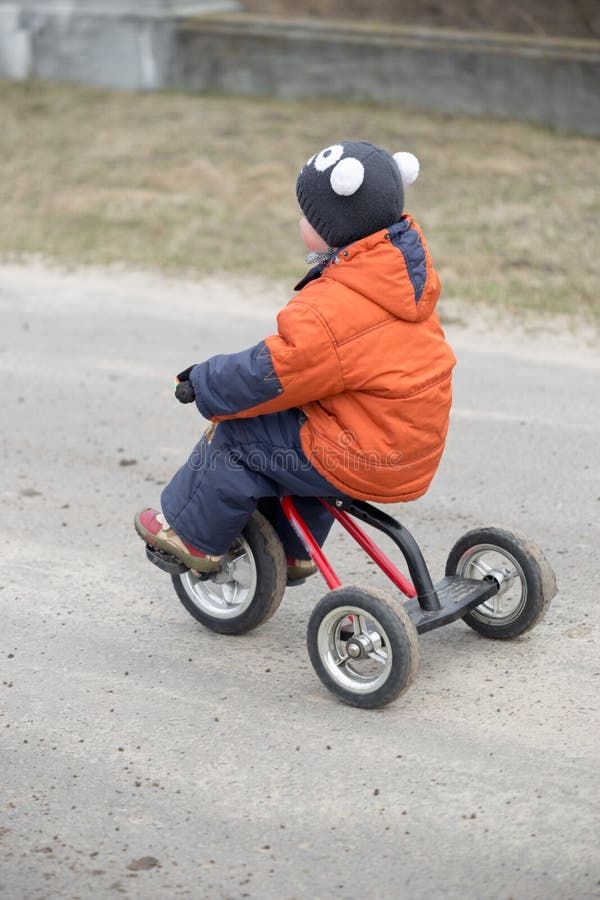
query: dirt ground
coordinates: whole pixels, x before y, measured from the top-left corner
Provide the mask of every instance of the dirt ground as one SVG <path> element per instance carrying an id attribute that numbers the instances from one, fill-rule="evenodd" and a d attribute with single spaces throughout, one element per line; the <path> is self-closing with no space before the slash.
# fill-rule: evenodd
<path id="1" fill-rule="evenodd" d="M 485 640 L 460 621 L 421 637 L 421 667 L 412 688 L 394 704 L 373 713 L 346 706 L 323 688 L 310 666 L 305 639 L 308 616 L 327 588 L 318 576 L 287 592 L 275 617 L 248 635 L 227 638 L 201 627 L 180 605 L 168 576 L 149 564 L 131 523 L 135 509 L 159 503 L 161 487 L 182 463 L 205 424 L 194 407 L 181 407 L 172 397 L 172 374 L 194 360 L 250 345 L 273 329 L 275 310 L 287 297 L 284 287 L 222 276 L 186 283 L 146 274 L 79 272 L 0 266 L 0 368 L 3 384 L 1 503 L 7 518 L 2 540 L 3 651 L 0 655 L 0 717 L 4 778 L 0 826 L 0 893 L 9 900 L 204 900 L 354 900 L 385 897 L 415 900 L 594 900 L 600 881 L 597 833 L 600 619 L 598 601 L 597 385 L 600 362 L 586 343 L 559 333 L 530 335 L 490 320 L 448 325 L 447 334 L 458 358 L 451 432 L 442 465 L 428 494 L 414 503 L 388 507 L 415 536 L 437 581 L 450 548 L 462 533 L 483 523 L 515 527 L 540 544 L 556 572 L 560 591 L 542 622 L 524 638 L 506 642 Z M 337 526 L 325 548 L 344 583 L 391 589 Z"/>
<path id="2" fill-rule="evenodd" d="M 291 4 L 285 0 L 245 0 L 244 7 L 253 13 L 281 15 L 372 20 L 396 25 L 440 27 L 463 30 L 483 30 L 543 36 L 589 38 L 600 38 L 600 4 L 595 0 L 564 0 L 560 2 L 548 2 L 544 0 L 509 0 L 500 4 L 495 0 L 432 0 L 426 3 L 416 3 L 411 0 L 304 0 Z"/>

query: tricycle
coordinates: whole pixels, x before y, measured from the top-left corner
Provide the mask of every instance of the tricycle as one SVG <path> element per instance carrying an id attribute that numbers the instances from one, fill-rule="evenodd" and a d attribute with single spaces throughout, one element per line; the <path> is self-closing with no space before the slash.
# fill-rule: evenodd
<path id="1" fill-rule="evenodd" d="M 483 637 L 504 640 L 517 638 L 532 629 L 542 618 L 557 590 L 553 570 L 538 545 L 517 533 L 497 527 L 481 527 L 463 534 L 449 552 L 443 578 L 434 583 L 421 551 L 412 534 L 394 517 L 365 501 L 338 497 L 318 498 L 340 524 L 389 579 L 396 592 L 383 592 L 370 586 L 344 585 L 298 512 L 291 497 L 280 498 L 282 510 L 330 589 L 313 608 L 306 633 L 309 658 L 321 682 L 341 700 L 356 707 L 375 708 L 390 703 L 407 689 L 416 677 L 419 661 L 418 636 L 460 619 Z M 190 570 L 169 554 L 146 544 L 147 559 L 171 575 L 176 593 L 187 611 L 198 621 L 215 632 L 231 635 L 245 633 L 267 621 L 279 607 L 287 584 L 287 564 L 281 543 L 267 516 L 262 500 L 216 572 L 200 573 Z M 390 538 L 402 554 L 409 574 L 407 578 L 358 523 L 365 523 Z M 180 402 L 190 402 L 190 382 L 181 382 L 175 391 Z"/>

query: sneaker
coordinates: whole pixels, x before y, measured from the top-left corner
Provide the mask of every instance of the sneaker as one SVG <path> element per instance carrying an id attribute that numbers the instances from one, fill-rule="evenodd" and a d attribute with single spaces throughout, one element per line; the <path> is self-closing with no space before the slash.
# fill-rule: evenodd
<path id="1" fill-rule="evenodd" d="M 139 536 L 147 543 L 171 555 L 191 569 L 201 572 L 210 572 L 217 571 L 220 567 L 222 556 L 211 556 L 196 549 L 181 539 L 169 525 L 163 514 L 149 507 L 136 514 L 134 521 L 135 528 Z"/>
<path id="2" fill-rule="evenodd" d="M 314 574 L 318 571 L 317 565 L 311 560 L 303 560 L 286 557 L 287 563 L 287 574 L 288 582 L 295 582 L 304 581 L 304 579 Z"/>

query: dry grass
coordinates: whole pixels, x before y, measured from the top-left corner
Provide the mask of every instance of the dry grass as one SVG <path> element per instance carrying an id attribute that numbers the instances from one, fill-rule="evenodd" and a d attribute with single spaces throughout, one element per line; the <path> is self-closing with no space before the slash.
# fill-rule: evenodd
<path id="1" fill-rule="evenodd" d="M 294 187 L 298 167 L 312 152 L 336 140 L 360 136 L 393 150 L 408 149 L 421 157 L 422 177 L 408 192 L 407 208 L 422 223 L 448 297 L 491 302 L 516 310 L 529 309 L 577 313 L 599 322 L 598 288 L 600 265 L 596 236 L 600 207 L 600 142 L 581 137 L 561 135 L 527 125 L 418 113 L 395 107 L 328 101 L 289 101 L 175 94 L 127 94 L 55 84 L 0 84 L 1 133 L 0 138 L 1 182 L 0 257 L 13 260 L 37 255 L 68 265 L 125 263 L 129 266 L 189 275 L 226 270 L 293 279 L 304 271 Z"/>

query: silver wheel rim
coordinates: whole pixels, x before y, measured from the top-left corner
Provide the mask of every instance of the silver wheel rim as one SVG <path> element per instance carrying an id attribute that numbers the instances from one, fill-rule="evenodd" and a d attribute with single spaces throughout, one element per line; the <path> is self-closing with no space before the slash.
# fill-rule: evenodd
<path id="1" fill-rule="evenodd" d="M 495 580 L 499 585 L 498 592 L 479 606 L 470 611 L 469 615 L 483 623 L 499 626 L 503 626 L 513 622 L 522 612 L 527 602 L 527 583 L 522 567 L 514 556 L 506 550 L 490 544 L 481 544 L 468 549 L 461 557 L 457 566 L 457 575 L 467 578 Z"/>
<path id="2" fill-rule="evenodd" d="M 255 560 L 248 542 L 240 536 L 225 556 L 220 569 L 210 580 L 203 580 L 191 570 L 180 576 L 181 582 L 190 600 L 202 612 L 216 619 L 227 620 L 237 618 L 248 609 L 254 598 L 257 585 L 257 573 Z"/>
<path id="3" fill-rule="evenodd" d="M 390 640 L 382 625 L 367 611 L 357 606 L 340 606 L 328 613 L 320 623 L 317 635 L 317 646 L 320 659 L 329 675 L 337 685 L 354 693 L 365 694 L 376 690 L 385 683 L 391 672 L 393 657 Z M 349 647 L 355 643 L 363 655 L 359 658 L 352 658 L 349 653 Z"/>

